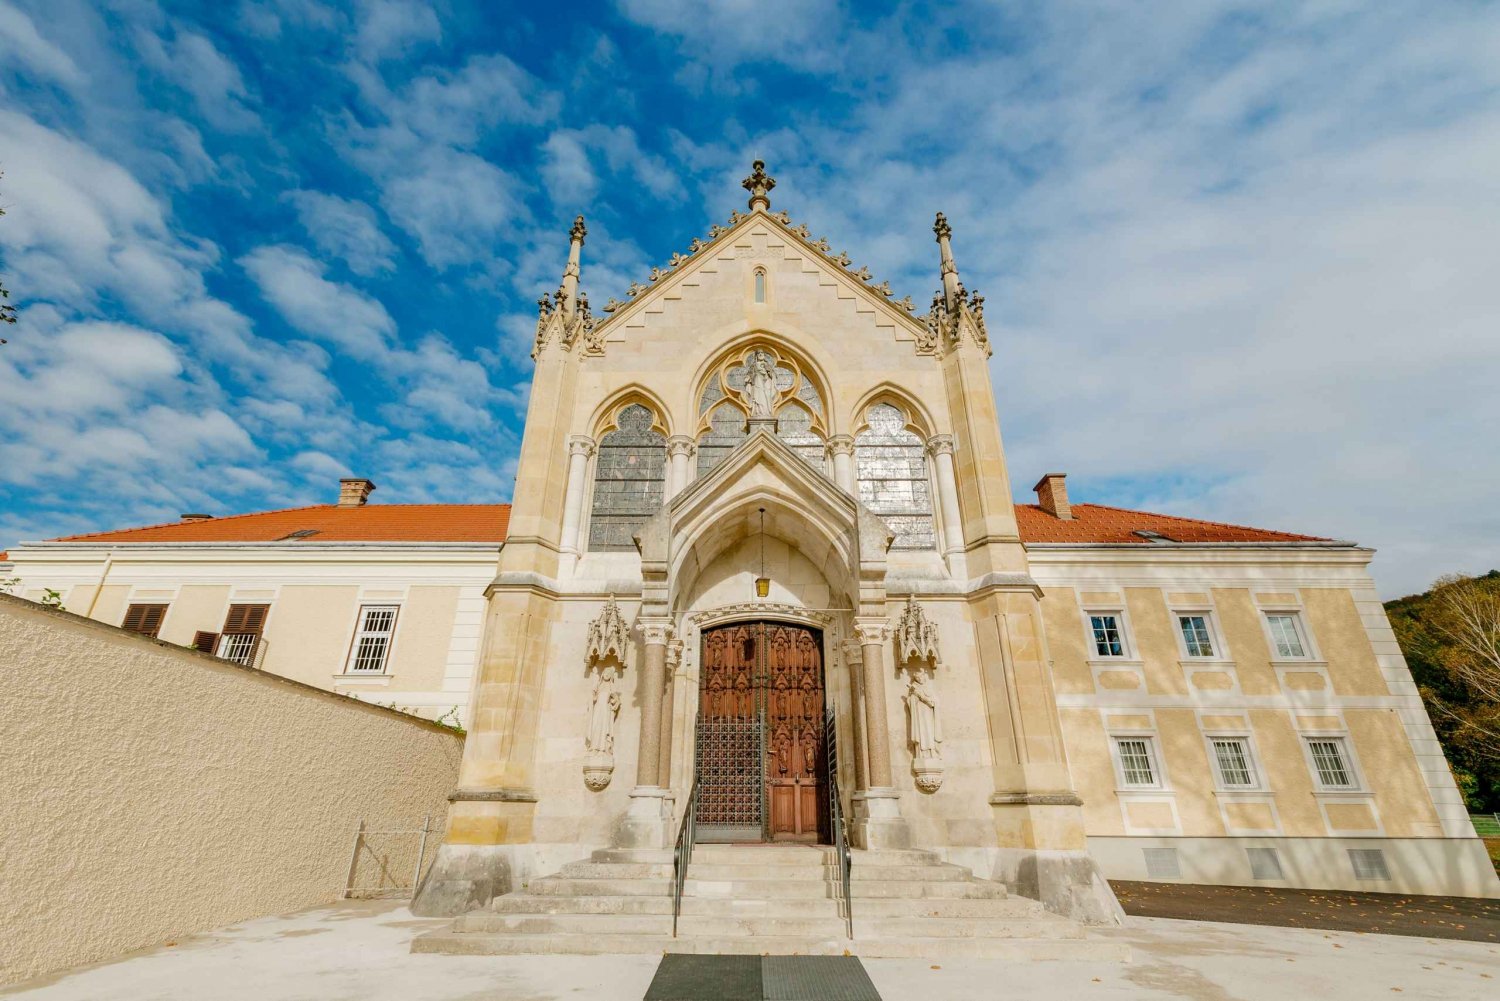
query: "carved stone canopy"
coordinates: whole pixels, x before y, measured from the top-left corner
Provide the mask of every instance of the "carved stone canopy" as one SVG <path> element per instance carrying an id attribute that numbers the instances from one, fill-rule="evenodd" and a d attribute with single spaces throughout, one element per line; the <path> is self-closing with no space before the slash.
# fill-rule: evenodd
<path id="1" fill-rule="evenodd" d="M 896 627 L 895 638 L 898 665 L 905 665 L 914 661 L 930 663 L 935 668 L 939 662 L 938 630 L 935 623 L 929 620 L 913 594 L 909 596 Z"/>
<path id="2" fill-rule="evenodd" d="M 589 624 L 585 657 L 590 666 L 612 657 L 623 666 L 630 643 L 630 628 L 619 608 L 615 595 L 610 595 L 609 601 L 598 617 Z"/>

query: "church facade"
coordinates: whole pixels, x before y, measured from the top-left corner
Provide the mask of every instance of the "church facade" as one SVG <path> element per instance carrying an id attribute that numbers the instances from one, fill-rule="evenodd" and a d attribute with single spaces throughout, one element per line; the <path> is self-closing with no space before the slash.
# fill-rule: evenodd
<path id="1" fill-rule="evenodd" d="M 961 284 L 947 220 L 934 224 L 940 289 L 925 314 L 771 204 L 773 181 L 758 161 L 745 183 L 750 203 L 594 315 L 582 283 L 586 224 L 576 221 L 560 289 L 540 302 L 533 383 L 512 505 L 412 515 L 377 541 L 354 522 L 387 505 L 329 505 L 325 542 L 270 537 L 290 523 L 224 518 L 19 546 L 10 559 L 33 591 L 63 572 L 84 601 L 102 562 L 114 561 L 108 616 L 121 614 L 141 580 L 178 588 L 195 571 L 232 591 L 226 559 L 251 565 L 308 620 L 327 624 L 330 676 L 349 675 L 366 605 L 400 605 L 424 587 L 447 588 L 420 639 L 401 636 L 406 611 L 391 615 L 394 649 L 442 651 L 424 705 L 459 704 L 469 735 L 442 847 L 413 907 L 423 913 L 460 913 L 601 850 L 669 855 L 689 814 L 699 843 L 827 843 L 842 830 L 858 852 L 931 852 L 1085 923 L 1110 921 L 1116 909 L 1106 878 L 1500 896 L 1368 573 L 1371 551 L 1351 543 L 1070 502 L 1063 475 L 1041 475 L 1035 504 L 1015 504 L 998 421 L 983 298 Z M 327 561 L 378 562 L 383 586 L 328 578 Z M 314 611 L 336 599 L 346 618 Z"/>

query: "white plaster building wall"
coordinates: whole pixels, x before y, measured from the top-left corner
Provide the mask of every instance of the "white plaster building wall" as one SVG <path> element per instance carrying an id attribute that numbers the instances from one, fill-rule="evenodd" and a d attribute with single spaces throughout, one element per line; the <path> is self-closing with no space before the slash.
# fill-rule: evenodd
<path id="1" fill-rule="evenodd" d="M 342 895 L 358 821 L 417 828 L 425 815 L 441 817 L 456 779 L 463 739 L 440 727 L 37 605 L 0 595 L 0 733 L 4 734 L 5 795 L 0 796 L 0 831 L 4 832 L 4 861 L 0 874 L 0 983 L 98 960 L 232 922 L 328 902 Z"/>
<path id="2" fill-rule="evenodd" d="M 117 626 L 131 603 L 164 603 L 170 605 L 158 637 L 182 645 L 190 644 L 196 631 L 219 632 L 230 603 L 254 602 L 272 605 L 255 667 L 367 701 L 410 709 L 430 719 L 445 714 L 467 727 L 484 617 L 484 590 L 493 579 L 498 547 L 492 544 L 303 544 L 138 544 L 102 547 L 47 543 L 17 546 L 17 576 L 22 578 L 21 592 L 31 598 L 46 587 L 61 591 L 66 609 Z M 363 676 L 346 671 L 361 605 L 398 605 L 396 630 L 385 672 Z"/>

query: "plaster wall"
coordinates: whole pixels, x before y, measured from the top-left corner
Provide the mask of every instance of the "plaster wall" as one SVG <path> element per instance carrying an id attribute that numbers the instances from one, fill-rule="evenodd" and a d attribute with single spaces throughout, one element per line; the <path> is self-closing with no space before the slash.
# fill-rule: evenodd
<path id="1" fill-rule="evenodd" d="M 424 815 L 441 816 L 456 778 L 463 739 L 436 725 L 10 597 L 0 595 L 0 733 L 4 734 L 5 795 L 0 800 L 4 863 L 0 870 L 0 983 L 91 962 L 209 928 L 331 901 L 343 892 L 357 823 L 418 828 Z"/>

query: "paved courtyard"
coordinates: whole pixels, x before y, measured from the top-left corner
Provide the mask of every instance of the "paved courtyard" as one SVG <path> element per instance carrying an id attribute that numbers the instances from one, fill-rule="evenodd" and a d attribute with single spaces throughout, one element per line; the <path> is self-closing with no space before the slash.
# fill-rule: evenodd
<path id="1" fill-rule="evenodd" d="M 549 1001 L 556 999 L 641 1000 L 657 967 L 659 957 L 462 957 L 409 955 L 411 937 L 442 922 L 413 918 L 400 903 L 351 902 L 231 926 L 118 960 L 0 990 L 0 995 L 38 1001 L 412 1001 Z M 1193 999 L 1197 1001 L 1276 1001 L 1312 997 L 1322 1001 L 1384 997 L 1491 1000 L 1500 995 L 1500 944 L 1165 919 L 1131 917 L 1123 928 L 1103 933 L 1130 942 L 1135 952 L 1131 963 L 955 961 L 864 960 L 869 975 L 885 1001 L 1011 998 L 1033 1001 L 1088 999 Z"/>

